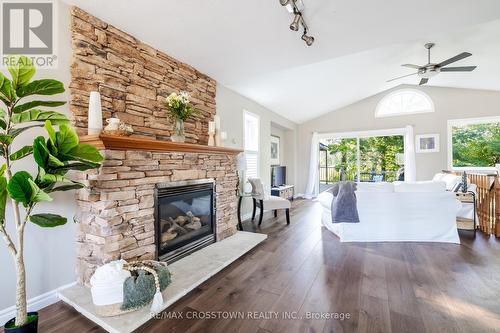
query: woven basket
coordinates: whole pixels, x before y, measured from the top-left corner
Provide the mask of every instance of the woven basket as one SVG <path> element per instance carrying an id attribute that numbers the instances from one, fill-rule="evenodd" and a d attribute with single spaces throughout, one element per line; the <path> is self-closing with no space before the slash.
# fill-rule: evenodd
<path id="1" fill-rule="evenodd" d="M 123 269 L 135 274 L 125 280 L 124 285 L 125 290 L 125 284 L 134 286 L 134 282 L 136 282 L 140 275 L 144 275 L 140 278 L 147 278 L 152 277 L 154 280 L 154 293 L 163 291 L 170 282 L 170 274 L 166 268 L 166 263 L 149 260 L 147 261 L 138 261 L 124 264 Z M 96 313 L 97 315 L 105 317 L 116 316 L 135 311 L 151 303 L 153 297 L 146 299 L 142 298 L 141 301 L 136 304 L 130 301 L 130 297 L 126 296 L 126 292 L 124 289 L 124 296 L 122 302 L 104 305 L 94 305 Z M 160 283 L 160 278 L 158 273 L 160 269 L 166 270 L 163 275 L 167 274 L 169 280 L 161 286 Z M 127 307 L 124 307 L 124 301 L 128 298 Z M 143 270 L 143 274 L 139 272 Z M 141 295 L 145 296 L 142 292 Z"/>

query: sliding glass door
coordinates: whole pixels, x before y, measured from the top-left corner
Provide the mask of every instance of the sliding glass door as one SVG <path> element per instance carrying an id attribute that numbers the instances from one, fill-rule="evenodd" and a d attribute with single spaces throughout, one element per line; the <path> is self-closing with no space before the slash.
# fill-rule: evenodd
<path id="1" fill-rule="evenodd" d="M 404 133 L 395 130 L 387 133 L 373 132 L 364 132 L 344 134 L 322 138 L 319 145 L 319 177 L 320 191 L 324 191 L 340 180 L 367 182 L 379 182 L 386 181 L 390 182 L 404 179 Z"/>
<path id="2" fill-rule="evenodd" d="M 383 181 L 390 182 L 398 180 L 398 171 L 402 172 L 401 168 L 404 163 L 404 137 L 401 135 L 396 135 L 392 136 L 378 136 L 363 138 L 359 138 L 359 152 L 360 159 L 359 168 L 360 176 L 358 179 L 362 182 L 379 182 Z"/>

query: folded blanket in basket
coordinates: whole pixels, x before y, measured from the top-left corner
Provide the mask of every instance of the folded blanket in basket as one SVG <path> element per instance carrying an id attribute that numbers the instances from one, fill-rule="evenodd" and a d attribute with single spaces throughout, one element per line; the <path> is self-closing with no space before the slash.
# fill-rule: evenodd
<path id="1" fill-rule="evenodd" d="M 355 193 L 357 186 L 357 184 L 353 182 L 344 182 L 342 181 L 337 183 L 329 190 L 333 195 L 333 199 L 331 205 L 332 223 L 359 223 L 359 217 L 357 207 L 357 201 Z"/>

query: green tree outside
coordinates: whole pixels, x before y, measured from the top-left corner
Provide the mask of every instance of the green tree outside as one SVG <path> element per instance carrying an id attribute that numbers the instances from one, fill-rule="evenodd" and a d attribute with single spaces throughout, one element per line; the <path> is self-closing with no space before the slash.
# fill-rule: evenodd
<path id="1" fill-rule="evenodd" d="M 360 154 L 360 169 L 361 181 L 373 181 L 373 176 L 377 175 L 387 181 L 394 181 L 397 170 L 401 167 L 397 163 L 395 154 L 404 152 L 404 141 L 403 136 L 380 136 L 376 137 L 360 138 L 359 144 Z M 335 172 L 327 172 L 327 178 L 328 182 L 335 182 L 339 180 L 341 170 L 343 171 L 346 180 L 356 180 L 357 176 L 357 138 L 348 138 L 335 140 L 328 144 L 328 164 L 329 168 L 334 168 Z M 325 161 L 320 160 L 320 166 L 325 167 Z"/>
<path id="2" fill-rule="evenodd" d="M 453 167 L 494 167 L 496 159 L 500 157 L 500 122 L 496 123 L 482 124 L 474 124 L 458 127 L 452 127 L 452 133 L 453 163 Z"/>

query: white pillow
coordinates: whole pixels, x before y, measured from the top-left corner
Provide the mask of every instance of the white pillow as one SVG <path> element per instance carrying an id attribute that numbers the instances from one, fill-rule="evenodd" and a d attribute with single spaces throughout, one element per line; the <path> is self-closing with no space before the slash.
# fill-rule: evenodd
<path id="1" fill-rule="evenodd" d="M 432 180 L 433 181 L 442 181 L 444 177 L 447 174 L 442 173 L 439 173 L 435 174 Z"/>
<path id="2" fill-rule="evenodd" d="M 456 175 L 452 174 L 445 174 L 440 180 L 445 182 L 446 184 L 446 189 L 450 191 L 455 187 L 455 185 L 461 182 L 461 176 Z"/>
<path id="3" fill-rule="evenodd" d="M 357 185 L 357 192 L 394 192 L 394 187 L 392 183 L 384 182 L 358 182 Z"/>
<path id="4" fill-rule="evenodd" d="M 424 192 L 428 193 L 433 192 L 446 192 L 446 183 L 443 181 L 422 181 L 420 182 L 394 182 L 394 188 L 395 192 Z"/>

